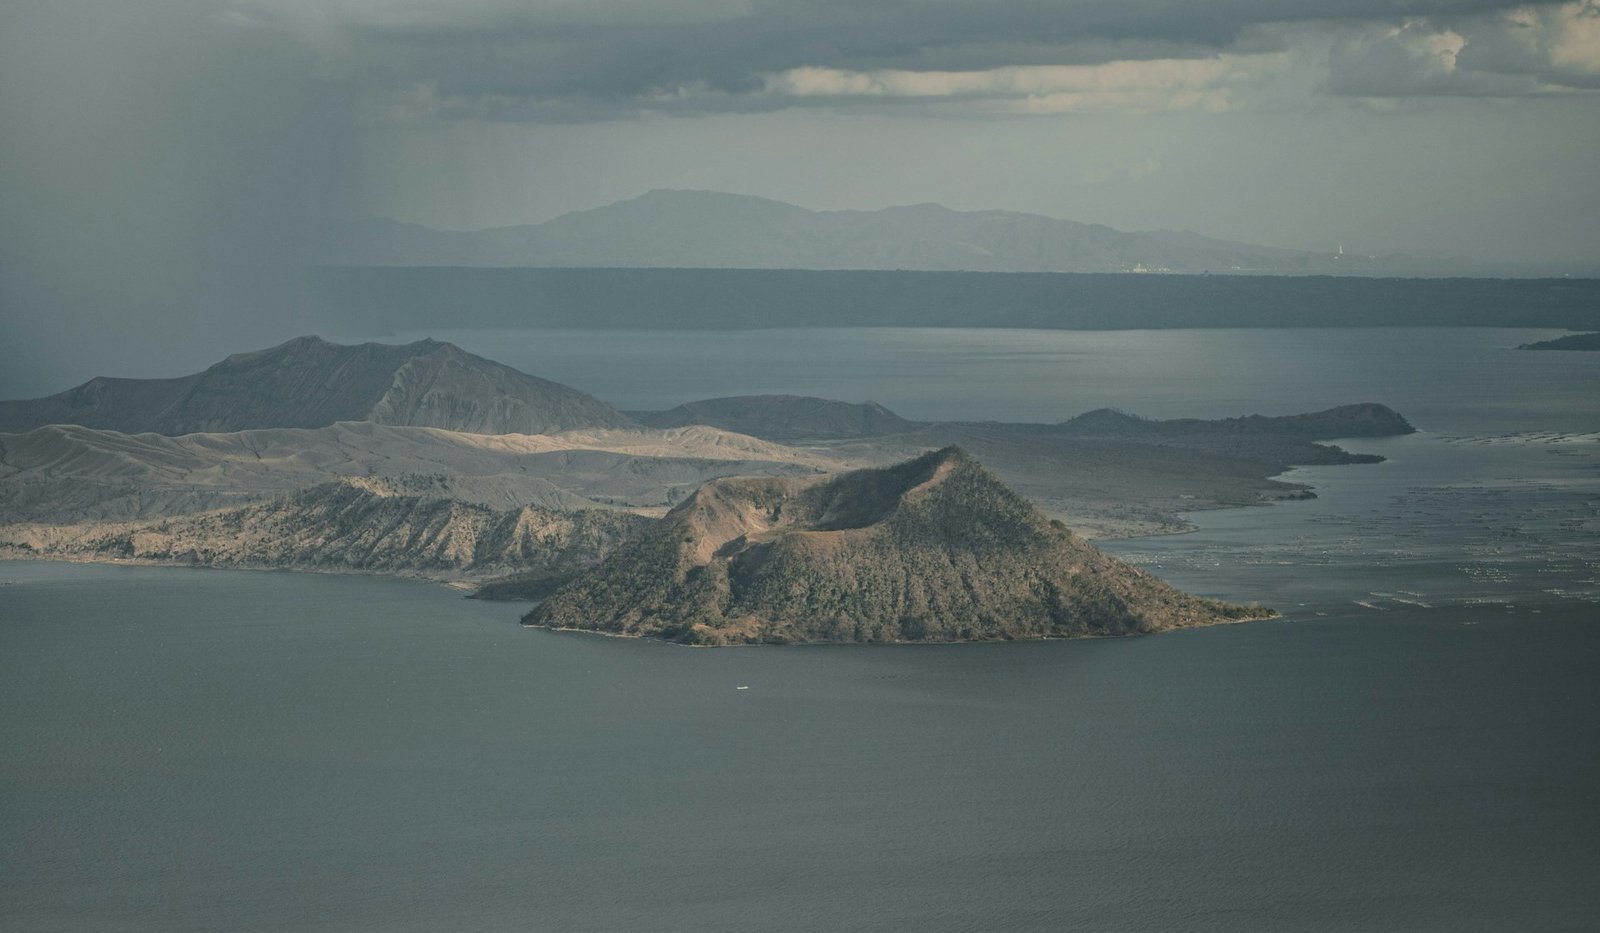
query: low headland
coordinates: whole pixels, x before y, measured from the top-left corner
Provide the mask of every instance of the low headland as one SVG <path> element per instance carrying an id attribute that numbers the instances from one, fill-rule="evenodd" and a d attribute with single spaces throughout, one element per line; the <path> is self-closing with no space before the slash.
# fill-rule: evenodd
<path id="1" fill-rule="evenodd" d="M 1573 334 L 1547 340 L 1521 344 L 1516 349 L 1523 350 L 1554 351 L 1566 350 L 1575 351 L 1600 351 L 1600 332 Z"/>

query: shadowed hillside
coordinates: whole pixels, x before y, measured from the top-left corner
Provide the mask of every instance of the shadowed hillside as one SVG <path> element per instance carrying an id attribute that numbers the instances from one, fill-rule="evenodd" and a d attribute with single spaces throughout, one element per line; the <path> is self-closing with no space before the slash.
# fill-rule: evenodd
<path id="1" fill-rule="evenodd" d="M 198 374 L 169 379 L 127 379 L 97 378 L 66 392 L 40 399 L 0 402 L 0 432 L 20 433 L 49 424 L 72 424 L 121 432 L 181 435 L 199 432 L 230 432 L 261 428 L 314 428 L 342 421 L 368 421 L 389 425 L 431 427 L 482 434 L 541 434 L 577 428 L 629 426 L 631 419 L 590 395 L 467 353 L 452 345 L 430 340 L 403 345 L 363 344 L 345 347 L 308 335 L 266 350 L 233 355 Z"/>
<path id="2" fill-rule="evenodd" d="M 945 448 L 889 468 L 861 470 L 823 479 L 723 479 L 703 486 L 654 528 L 560 590 L 525 617 L 525 624 L 667 638 L 691 643 L 944 641 L 1130 634 L 1262 617 L 1268 612 L 1189 596 L 1093 548 L 1044 516 L 958 448 Z"/>

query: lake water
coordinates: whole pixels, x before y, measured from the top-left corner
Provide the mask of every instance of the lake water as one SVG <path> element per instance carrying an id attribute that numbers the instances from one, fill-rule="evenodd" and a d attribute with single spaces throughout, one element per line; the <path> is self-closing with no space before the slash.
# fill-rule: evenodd
<path id="1" fill-rule="evenodd" d="M 519 629 L 517 607 L 468 601 L 441 587 L 372 578 L 21 563 L 0 563 L 0 930 L 1058 931 L 1591 930 L 1600 908 L 1600 480 L 1600 355 L 1513 353 L 1527 335 L 1502 332 L 1233 332 L 1191 345 L 1164 335 L 1072 334 L 945 332 L 730 335 L 606 335 L 618 358 L 592 335 L 493 335 L 494 356 L 636 408 L 753 390 L 876 398 L 912 417 L 1060 418 L 1104 404 L 1162 416 L 1299 411 L 1363 398 L 1394 404 L 1425 433 L 1347 445 L 1390 457 L 1386 464 L 1297 470 L 1318 500 L 1195 515 L 1199 533 L 1107 545 L 1190 589 L 1278 606 L 1285 620 L 1132 639 L 938 647 L 697 649 Z M 908 391 L 895 375 L 917 358 L 945 364 Z M 566 354 L 585 379 L 518 357 Z"/>
<path id="2" fill-rule="evenodd" d="M 1362 400 L 1388 403 L 1428 431 L 1465 433 L 1600 429 L 1600 354 L 1515 351 L 1519 344 L 1561 335 L 1562 331 L 1474 328 L 1093 331 L 853 328 L 727 332 L 643 331 L 438 331 L 366 336 L 386 343 L 434 337 L 540 376 L 580 388 L 627 410 L 664 409 L 701 398 L 752 394 L 803 394 L 854 401 L 874 400 L 911 419 L 1058 422 L 1088 410 L 1109 406 L 1151 417 L 1226 417 L 1249 413 L 1294 414 Z"/>

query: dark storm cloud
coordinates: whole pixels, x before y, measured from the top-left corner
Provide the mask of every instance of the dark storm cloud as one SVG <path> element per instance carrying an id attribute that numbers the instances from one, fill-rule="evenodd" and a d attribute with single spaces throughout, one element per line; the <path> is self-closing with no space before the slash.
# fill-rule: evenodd
<path id="1" fill-rule="evenodd" d="M 317 77 L 317 56 L 301 43 L 271 32 L 241 29 L 215 18 L 216 4 L 189 0 L 146 0 L 142 3 L 53 1 L 13 5 L 0 12 L 0 284 L 0 397 L 37 389 L 57 390 L 94 373 L 157 374 L 202 362 L 223 351 L 273 338 L 294 325 L 295 278 L 319 215 L 350 213 L 351 174 L 357 170 L 351 96 L 342 84 Z"/>
<path id="2" fill-rule="evenodd" d="M 258 22 L 316 32 L 331 66 L 402 97 L 397 105 L 444 116 L 518 120 L 607 118 L 640 110 L 746 110 L 791 106 L 795 101 L 782 95 L 763 95 L 769 76 L 802 67 L 865 73 L 887 69 L 927 72 L 976 71 L 1023 66 L 1089 65 L 1115 61 L 1208 57 L 1225 52 L 1267 50 L 1286 41 L 1269 28 L 1314 23 L 1331 32 L 1372 24 L 1469 22 L 1526 6 L 1497 0 L 1229 0 L 1201 3 L 1160 0 L 1018 0 L 796 0 L 747 3 L 705 2 L 548 4 L 511 2 L 397 3 L 380 1 L 308 4 L 288 0 L 242 3 L 238 9 Z M 1441 80 L 1406 66 L 1407 49 L 1345 48 L 1344 72 L 1327 85 L 1332 92 L 1378 96 L 1441 92 Z M 1447 83 L 1449 94 L 1501 93 L 1507 81 L 1477 79 Z M 1529 61 L 1512 69 L 1521 76 L 1549 72 L 1548 62 Z"/>

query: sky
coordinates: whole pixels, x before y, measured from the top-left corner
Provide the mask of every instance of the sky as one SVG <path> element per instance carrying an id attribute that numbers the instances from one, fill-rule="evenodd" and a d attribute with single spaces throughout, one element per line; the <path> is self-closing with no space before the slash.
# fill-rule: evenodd
<path id="1" fill-rule="evenodd" d="M 88 372 L 149 375 L 303 329 L 297 275 L 314 231 L 329 221 L 379 215 L 453 230 L 530 223 L 662 188 L 701 188 L 767 196 L 818 210 L 936 202 L 955 208 L 1023 210 L 1128 229 L 1182 229 L 1267 245 L 1596 265 L 1600 233 L 1600 0 L 1539 4 L 1443 0 L 588 0 L 9 0 L 0 11 L 0 396 L 31 387 L 63 388 Z"/>

